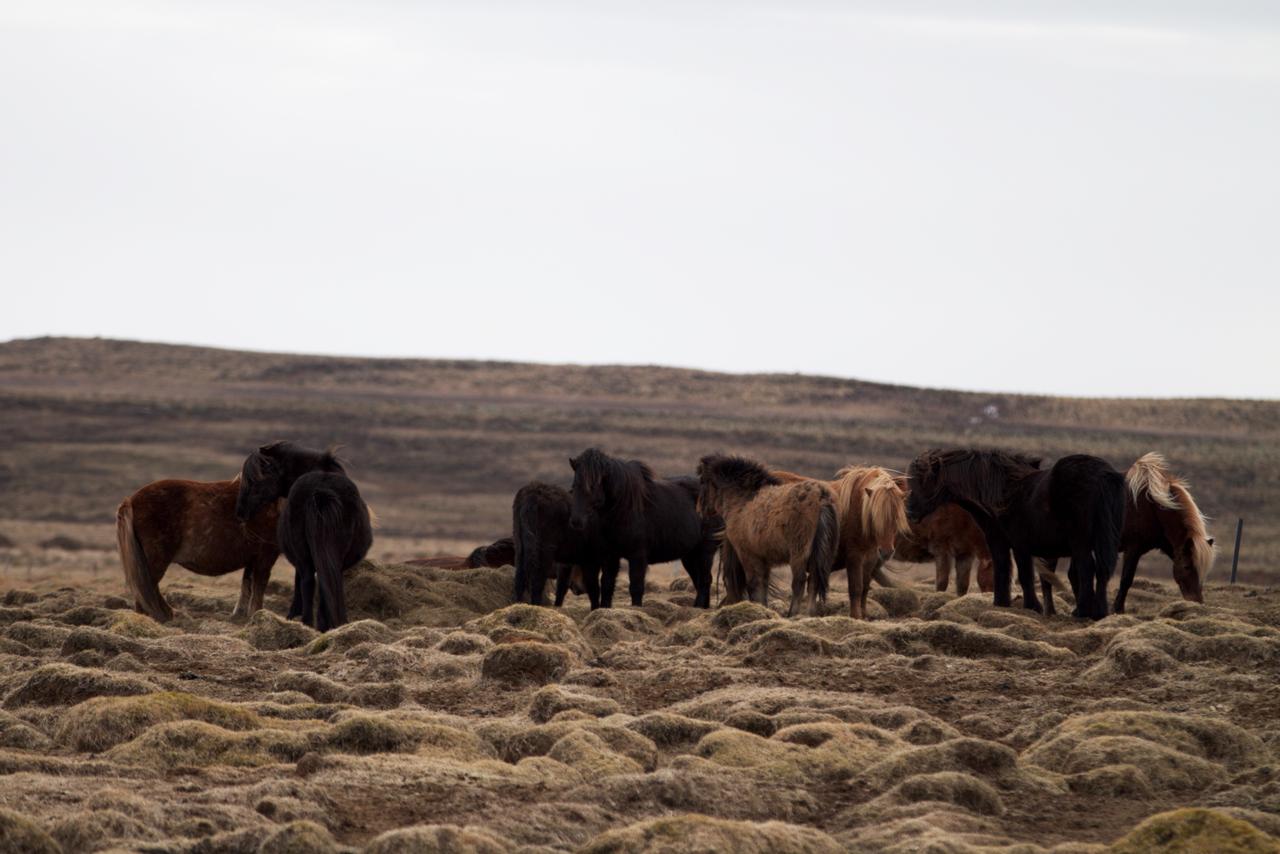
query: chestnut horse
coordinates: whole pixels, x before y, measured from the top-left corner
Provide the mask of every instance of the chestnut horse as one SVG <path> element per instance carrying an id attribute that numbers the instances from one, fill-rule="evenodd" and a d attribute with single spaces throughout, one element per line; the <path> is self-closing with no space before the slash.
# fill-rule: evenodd
<path id="1" fill-rule="evenodd" d="M 277 527 L 277 539 L 284 554 L 295 567 L 294 594 L 288 617 L 301 616 L 303 622 L 323 632 L 344 624 L 347 618 L 343 573 L 365 557 L 372 543 L 372 518 L 368 507 L 332 450 L 318 451 L 282 441 L 261 447 L 246 459 L 242 471 L 235 508 L 237 519 L 252 520 L 268 504 L 286 498 Z"/>
<path id="2" fill-rule="evenodd" d="M 263 607 L 264 592 L 273 566 L 280 552 L 275 536 L 280 507 L 274 502 L 250 523 L 240 523 L 234 513 L 239 484 L 237 479 L 229 481 L 203 482 L 180 480 L 160 480 L 143 487 L 119 504 L 117 512 L 117 541 L 126 581 L 137 611 L 163 623 L 173 618 L 173 610 L 159 591 L 159 583 L 172 562 L 200 575 L 219 576 L 244 568 L 240 596 L 231 616 L 245 618 Z"/>
<path id="3" fill-rule="evenodd" d="M 792 578 L 792 595 L 787 614 L 792 617 L 807 594 L 809 615 L 818 615 L 820 601 L 826 598 L 830 571 L 840 544 L 840 526 L 835 496 L 831 488 L 821 481 L 804 479 L 786 484 L 761 464 L 740 457 L 709 455 L 701 459 L 698 471 L 701 486 L 698 497 L 698 510 L 709 519 L 718 518 L 724 521 L 724 541 L 740 563 L 746 587 L 752 600 L 767 604 L 770 571 L 775 564 L 790 563 Z"/>
<path id="4" fill-rule="evenodd" d="M 1212 567 L 1215 555 L 1213 538 L 1208 535 L 1206 520 L 1193 499 L 1187 482 L 1171 472 L 1164 457 L 1157 453 L 1148 453 L 1137 460 L 1124 475 L 1127 488 L 1125 516 L 1121 534 L 1120 549 L 1124 554 L 1121 579 L 1114 605 L 1115 613 L 1124 613 L 1127 594 L 1132 584 L 1139 561 L 1149 551 L 1157 549 L 1172 559 L 1172 573 L 1184 600 L 1203 603 L 1203 582 Z M 1052 597 L 1047 588 L 1056 567 L 1056 561 L 1045 561 L 1045 568 L 1050 575 L 1042 574 L 1042 587 L 1045 592 L 1048 613 L 1053 613 Z"/>
<path id="5" fill-rule="evenodd" d="M 888 471 L 878 467 L 847 466 L 839 471 L 833 481 L 820 481 L 831 489 L 838 510 L 840 537 L 830 572 L 847 571 L 850 601 L 850 616 L 856 619 L 865 619 L 866 603 L 872 577 L 895 552 L 897 536 L 908 531 L 903 484 Z M 772 474 L 785 484 L 811 480 L 803 476 L 784 471 L 773 470 Z"/>
<path id="6" fill-rule="evenodd" d="M 911 523 L 909 535 L 899 539 L 894 556 L 896 560 L 912 563 L 925 563 L 933 561 L 935 565 L 935 583 L 937 591 L 947 591 L 954 565 L 956 594 L 963 596 L 968 592 L 974 561 L 978 562 L 977 582 L 980 590 L 988 593 L 994 590 L 993 566 L 983 533 L 971 516 L 960 505 L 943 505 L 917 522 Z"/>
<path id="7" fill-rule="evenodd" d="M 1106 588 L 1116 561 L 1125 507 L 1125 478 L 1099 457 L 1078 454 L 1062 457 L 1048 470 L 1039 469 L 1040 459 L 999 451 L 958 449 L 929 451 L 914 459 L 909 470 L 908 515 L 918 521 L 944 504 L 959 504 L 972 515 L 984 533 L 995 568 L 994 605 L 1011 605 L 1011 550 L 1016 562 L 1025 608 L 1042 611 L 1035 589 L 1034 557 L 1053 558 L 1069 556 L 1078 581 L 1076 616 L 1097 619 L 1107 616 Z"/>
<path id="8" fill-rule="evenodd" d="M 477 547 L 467 556 L 455 555 L 411 559 L 404 562 L 409 565 L 448 569 L 497 568 L 515 564 L 515 551 L 514 540 L 510 537 L 503 537 L 490 544 Z"/>

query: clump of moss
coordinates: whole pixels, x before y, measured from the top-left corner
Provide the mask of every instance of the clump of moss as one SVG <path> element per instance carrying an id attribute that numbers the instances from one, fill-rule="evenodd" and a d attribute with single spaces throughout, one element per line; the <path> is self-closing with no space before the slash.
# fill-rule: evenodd
<path id="1" fill-rule="evenodd" d="M 239 633 L 253 648 L 265 651 L 272 651 L 296 648 L 307 645 L 321 636 L 317 631 L 300 622 L 286 620 L 264 608 L 252 614 L 246 626 Z"/>
<path id="2" fill-rule="evenodd" d="M 305 651 L 309 654 L 316 654 L 324 652 L 343 652 L 362 643 L 375 643 L 384 644 L 391 643 L 395 638 L 395 633 L 383 623 L 373 619 L 363 619 L 340 626 L 309 642 Z"/>
<path id="3" fill-rule="evenodd" d="M 556 741 L 546 755 L 580 772 L 586 780 L 618 774 L 641 774 L 644 769 L 639 763 L 628 757 L 614 751 L 597 735 L 584 729 L 575 729 Z"/>
<path id="4" fill-rule="evenodd" d="M 617 702 L 611 699 L 568 692 L 554 685 L 547 685 L 536 692 L 530 703 L 529 714 L 532 719 L 539 722 L 549 721 L 559 713 L 569 710 L 576 710 L 595 717 L 603 717 L 619 712 L 620 708 Z"/>
<path id="5" fill-rule="evenodd" d="M 87 626 L 80 626 L 73 630 L 64 640 L 60 650 L 60 655 L 67 656 L 86 650 L 96 651 L 111 656 L 123 653 L 128 653 L 136 656 L 144 654 L 145 646 L 137 641 L 119 635 L 115 633 Z"/>
<path id="6" fill-rule="evenodd" d="M 1111 854 L 1141 854 L 1157 850 L 1171 854 L 1275 854 L 1280 851 L 1280 841 L 1262 832 L 1249 823 L 1214 810 L 1192 808 L 1160 813 L 1145 820 L 1108 849 Z"/>
<path id="7" fill-rule="evenodd" d="M 108 630 L 121 636 L 139 639 L 153 639 L 172 634 L 172 630 L 165 627 L 148 616 L 136 612 L 126 611 L 117 614 L 110 624 Z"/>
<path id="8" fill-rule="evenodd" d="M 945 620 L 931 622 L 911 623 L 894 626 L 886 632 L 886 639 L 900 652 L 908 654 L 926 652 L 973 658 L 990 657 L 1060 660 L 1075 658 L 1071 651 L 1040 641 L 1031 641 L 1014 638 L 1001 633 Z"/>
<path id="9" fill-rule="evenodd" d="M 832 837 L 816 829 L 774 821 L 761 823 L 729 820 L 699 815 L 685 815 L 642 821 L 623 828 L 608 831 L 595 837 L 582 849 L 585 854 L 641 854 L 645 852 L 712 851 L 774 852 L 778 854 L 835 854 L 844 850 Z"/>
<path id="10" fill-rule="evenodd" d="M 436 649 L 454 655 L 469 655 L 482 653 L 493 647 L 493 642 L 483 635 L 471 632 L 457 631 L 447 635 L 436 644 Z"/>
<path id="11" fill-rule="evenodd" d="M 544 684 L 561 679 L 573 665 L 574 657 L 568 649 L 556 644 L 534 642 L 500 643 L 484 655 L 481 667 L 482 677 L 510 684 Z"/>
<path id="12" fill-rule="evenodd" d="M 902 781 L 889 793 L 890 797 L 904 803 L 911 803 L 935 801 L 949 803 L 982 815 L 1002 815 L 1006 809 L 997 790 L 986 782 L 966 773 L 945 771 L 911 776 Z"/>
<path id="13" fill-rule="evenodd" d="M 6 712 L 0 711 L 0 747 L 15 748 L 27 750 L 43 750 L 49 746 L 50 740 L 41 732 L 20 719 Z"/>
<path id="14" fill-rule="evenodd" d="M 720 724 L 666 712 L 654 712 L 639 717 L 625 724 L 626 727 L 653 741 L 658 747 L 669 748 L 696 744 L 701 738 L 709 733 L 721 728 Z"/>
<path id="15" fill-rule="evenodd" d="M 583 644 L 582 637 L 574 621 L 555 609 L 524 604 L 516 604 L 502 608 L 464 625 L 463 630 L 484 635 L 499 644 L 514 634 L 525 632 L 551 643 L 561 644 L 578 650 Z"/>
<path id="16" fill-rule="evenodd" d="M 233 732 L 199 721 L 182 721 L 153 726 L 135 739 L 110 749 L 105 756 L 120 762 L 166 769 L 181 765 L 200 767 L 216 765 L 243 766 L 257 766 L 282 762 L 294 762 L 306 752 L 310 740 L 302 733 L 263 729 L 244 733 Z"/>
<path id="17" fill-rule="evenodd" d="M 424 825 L 389 831 L 378 836 L 369 843 L 364 850 L 364 854 L 419 854 L 423 852 L 438 852 L 442 854 L 504 854 L 515 847 L 508 840 L 498 837 L 483 829 L 467 827 L 463 828 L 446 825 Z"/>
<path id="18" fill-rule="evenodd" d="M 915 614 L 920 610 L 921 604 L 919 593 L 909 588 L 903 587 L 886 588 L 876 587 L 869 592 L 870 599 L 880 604 L 885 610 L 889 617 L 900 618 Z"/>
<path id="19" fill-rule="evenodd" d="M 332 836 L 326 828 L 312 821 L 301 820 L 291 822 L 279 828 L 264 839 L 258 849 L 258 854 L 337 854 L 339 849 Z"/>
<path id="20" fill-rule="evenodd" d="M 305 671 L 284 671 L 274 680 L 273 691 L 298 691 L 321 703 L 331 703 L 345 701 L 348 695 L 347 689 L 332 680 L 318 674 Z"/>
<path id="21" fill-rule="evenodd" d="M 597 649 L 608 647 L 620 641 L 642 639 L 658 635 L 662 629 L 661 623 L 641 610 L 630 608 L 601 608 L 588 613 L 582 624 L 581 633 Z"/>
<path id="22" fill-rule="evenodd" d="M 743 601 L 717 609 L 711 616 L 711 625 L 722 636 L 727 635 L 732 629 L 745 624 L 760 621 L 780 621 L 781 617 L 775 612 L 761 604 L 755 602 Z"/>
<path id="23" fill-rule="evenodd" d="M 258 728 L 261 722 L 256 714 L 239 707 L 207 699 L 183 692 L 161 692 L 128 697 L 97 697 L 74 706 L 64 715 L 56 735 L 57 742 L 82 752 L 100 752 L 133 739 L 149 728 L 158 724 L 183 720 L 196 720 L 215 725 L 227 730 L 244 731 Z"/>
<path id="24" fill-rule="evenodd" d="M 4 707 L 13 708 L 26 705 L 49 706 L 73 705 L 96 696 L 129 696 L 154 692 L 157 688 L 150 683 L 138 678 L 113 674 L 98 669 L 77 667 L 69 664 L 52 663 L 43 665 L 31 672 L 5 700 Z"/>
<path id="25" fill-rule="evenodd" d="M 63 817 L 52 826 L 50 835 L 67 851 L 92 851 L 106 846 L 112 840 L 132 840 L 143 841 L 155 839 L 155 833 L 137 820 L 114 809 L 98 809 L 90 811 L 79 811 Z"/>
<path id="26" fill-rule="evenodd" d="M 0 854 L 62 854 L 61 846 L 48 834 L 36 824 L 19 813 L 0 808 Z"/>

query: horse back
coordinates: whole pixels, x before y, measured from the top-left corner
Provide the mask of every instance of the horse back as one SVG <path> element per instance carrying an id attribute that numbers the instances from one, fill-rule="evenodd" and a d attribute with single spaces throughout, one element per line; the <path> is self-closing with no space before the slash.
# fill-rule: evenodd
<path id="1" fill-rule="evenodd" d="M 235 517 L 235 504 L 239 486 L 237 481 L 204 482 L 171 479 L 158 481 L 143 487 L 127 500 L 132 507 L 135 532 L 149 560 L 180 564 L 197 574 L 220 575 L 234 571 L 255 560 L 274 560 L 278 553 L 276 542 L 277 506 L 273 505 L 243 526 Z"/>
<path id="2" fill-rule="evenodd" d="M 636 528 L 643 534 L 647 559 L 651 564 L 679 559 L 700 548 L 719 528 L 713 523 L 709 526 L 697 510 L 697 500 L 700 484 L 696 478 L 681 476 L 667 479 L 656 479 L 650 484 L 644 507 L 643 525 Z"/>

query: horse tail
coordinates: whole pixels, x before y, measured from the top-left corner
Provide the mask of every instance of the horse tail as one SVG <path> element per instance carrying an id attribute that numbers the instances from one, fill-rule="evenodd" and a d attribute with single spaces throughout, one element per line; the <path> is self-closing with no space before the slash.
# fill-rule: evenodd
<path id="1" fill-rule="evenodd" d="M 317 490 L 308 497 L 303 516 L 305 533 L 311 560 L 315 570 L 320 597 L 320 606 L 324 608 L 330 629 L 340 626 L 347 622 L 342 560 L 348 545 L 343 533 L 345 517 L 339 496 L 327 491 Z"/>
<path id="2" fill-rule="evenodd" d="M 1124 516 L 1126 511 L 1125 478 L 1109 468 L 1104 471 L 1098 493 L 1091 503 L 1093 515 L 1093 555 L 1096 577 L 1100 581 L 1110 579 L 1118 556 Z"/>
<path id="3" fill-rule="evenodd" d="M 807 576 L 819 599 L 825 601 L 827 597 L 829 578 L 839 540 L 839 529 L 838 516 L 833 499 L 829 494 L 824 494 L 821 501 L 818 518 L 806 565 Z"/>
<path id="4" fill-rule="evenodd" d="M 117 512 L 117 542 L 125 577 L 126 585 L 132 594 L 136 605 L 149 616 L 159 622 L 165 622 L 172 618 L 174 612 L 161 595 L 157 581 L 152 578 L 143 547 L 134 527 L 132 499 L 125 499 L 119 506 Z"/>
<path id="5" fill-rule="evenodd" d="M 513 602 L 522 602 L 526 590 L 532 591 L 531 563 L 536 545 L 533 532 L 525 520 L 518 504 L 513 512 L 513 565 L 515 570 L 513 582 Z"/>
<path id="6" fill-rule="evenodd" d="M 722 603 L 731 604 L 743 601 L 745 588 L 745 572 L 737 555 L 728 544 L 727 540 L 722 540 L 719 551 L 718 571 L 723 580 L 725 588 L 725 596 Z"/>
<path id="7" fill-rule="evenodd" d="M 1036 559 L 1035 563 L 1038 576 L 1040 580 L 1047 583 L 1054 588 L 1054 590 L 1064 595 L 1070 591 L 1066 584 L 1061 580 L 1055 570 L 1050 568 L 1042 559 Z"/>

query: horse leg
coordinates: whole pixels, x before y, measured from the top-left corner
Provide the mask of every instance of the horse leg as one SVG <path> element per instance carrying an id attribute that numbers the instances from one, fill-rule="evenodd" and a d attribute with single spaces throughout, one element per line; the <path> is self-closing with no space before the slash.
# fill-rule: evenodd
<path id="1" fill-rule="evenodd" d="M 646 556 L 638 556 L 634 559 L 628 558 L 629 578 L 629 589 L 632 606 L 642 606 L 648 565 Z"/>
<path id="2" fill-rule="evenodd" d="M 1127 594 L 1133 582 L 1138 564 L 1142 555 L 1136 548 L 1124 553 L 1121 581 L 1116 596 L 1113 609 L 1116 614 L 1125 614 L 1125 609 Z"/>
<path id="3" fill-rule="evenodd" d="M 1006 542 L 1002 542 L 992 544 L 991 552 L 994 569 L 994 589 L 993 604 L 1002 607 L 1011 607 L 1012 567 L 1010 553 L 1010 548 Z"/>
<path id="4" fill-rule="evenodd" d="M 994 579 L 994 567 L 993 563 L 989 557 L 979 559 L 977 574 L 977 581 L 980 592 L 989 593 L 993 591 L 995 586 Z"/>
<path id="5" fill-rule="evenodd" d="M 573 565 L 565 563 L 558 563 L 556 566 L 556 586 L 554 603 L 557 608 L 562 606 L 570 585 L 573 569 Z"/>
<path id="6" fill-rule="evenodd" d="M 952 568 L 952 554 L 948 551 L 940 551 L 935 557 L 935 589 L 940 592 L 945 592 L 949 586 Z"/>
<path id="7" fill-rule="evenodd" d="M 295 566 L 295 575 L 291 602 L 287 617 L 290 620 L 300 618 L 303 613 L 303 595 L 304 579 L 302 571 Z"/>
<path id="8" fill-rule="evenodd" d="M 695 588 L 695 596 L 694 607 L 710 608 L 710 563 L 701 552 L 693 555 L 686 555 L 681 561 Z"/>
<path id="9" fill-rule="evenodd" d="M 232 618 L 241 617 L 250 617 L 263 607 L 265 591 L 270 575 L 271 565 L 263 561 L 250 561 L 246 566 L 243 573 L 240 598 L 232 614 Z"/>
<path id="10" fill-rule="evenodd" d="M 1096 607 L 1095 600 L 1094 568 L 1091 550 L 1086 548 L 1078 548 L 1072 551 L 1070 570 L 1076 577 L 1074 583 L 1076 589 L 1077 603 L 1074 615 L 1079 618 L 1092 618 Z"/>
<path id="11" fill-rule="evenodd" d="M 590 610 L 601 608 L 600 582 L 601 570 L 598 563 L 581 564 L 583 582 L 590 604 Z M 616 563 L 613 571 L 616 575 Z"/>
<path id="12" fill-rule="evenodd" d="M 1045 613 L 1048 617 L 1056 615 L 1056 608 L 1053 593 L 1053 586 L 1042 574 L 1040 579 L 1041 589 L 1045 602 Z M 1044 561 L 1040 571 L 1056 574 L 1057 559 L 1050 559 Z"/>
<path id="13" fill-rule="evenodd" d="M 787 614 L 789 618 L 795 614 L 804 598 L 807 584 L 807 574 L 805 570 L 805 561 L 796 557 L 791 563 L 792 593 Z M 816 592 L 812 591 L 813 595 L 813 602 L 816 603 Z"/>
<path id="14" fill-rule="evenodd" d="M 962 596 L 966 595 L 970 585 L 972 571 L 973 557 L 971 554 L 956 556 L 955 564 L 956 592 L 958 596 Z"/>
<path id="15" fill-rule="evenodd" d="M 1043 613 L 1043 609 L 1035 592 L 1036 582 L 1034 560 L 1030 553 L 1025 551 L 1016 551 L 1014 557 L 1017 567 L 1019 584 L 1023 594 L 1025 608 Z"/>
<path id="16" fill-rule="evenodd" d="M 770 591 L 772 567 L 767 565 L 758 567 L 749 566 L 746 561 L 743 561 L 744 572 L 747 579 L 748 593 L 748 599 L 768 607 L 768 596 Z"/>
<path id="17" fill-rule="evenodd" d="M 314 627 L 314 604 L 316 583 L 315 570 L 309 563 L 303 563 L 296 568 L 295 577 L 295 597 L 299 603 L 301 620 L 306 625 Z"/>
<path id="18" fill-rule="evenodd" d="M 603 564 L 601 572 L 600 589 L 600 607 L 612 608 L 616 582 L 620 569 L 621 559 L 611 559 Z"/>

